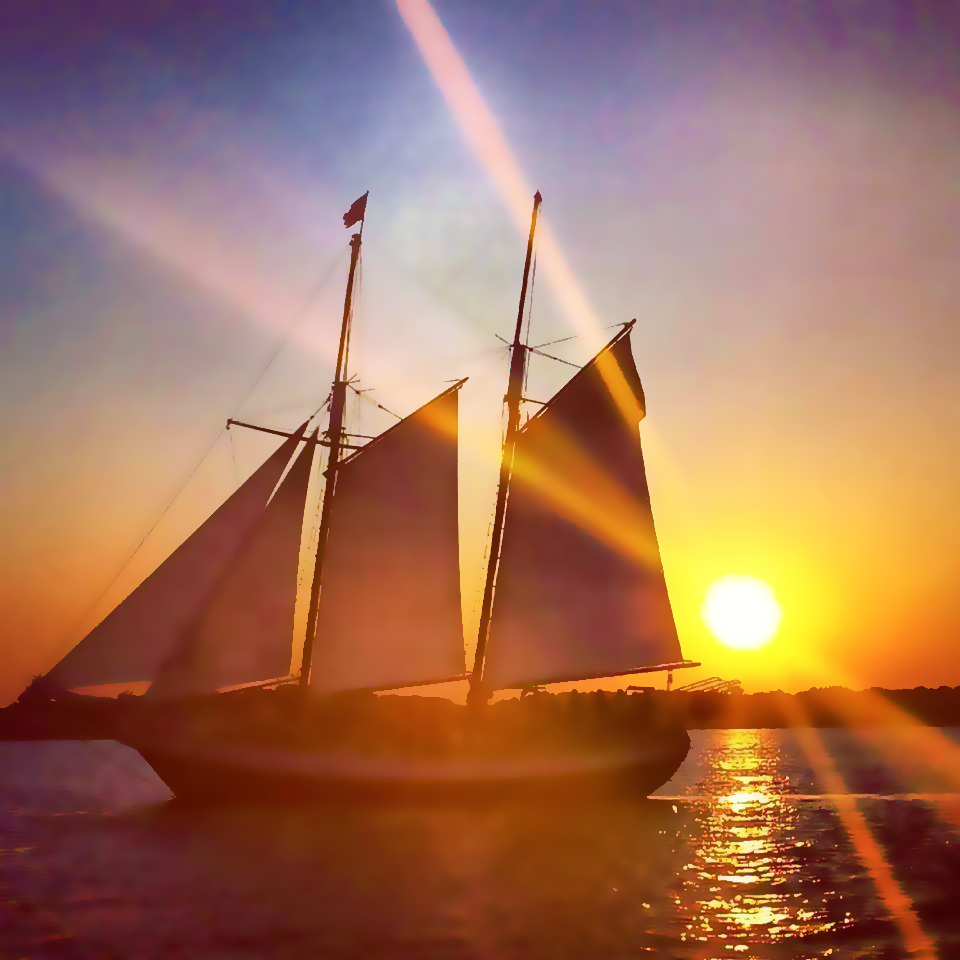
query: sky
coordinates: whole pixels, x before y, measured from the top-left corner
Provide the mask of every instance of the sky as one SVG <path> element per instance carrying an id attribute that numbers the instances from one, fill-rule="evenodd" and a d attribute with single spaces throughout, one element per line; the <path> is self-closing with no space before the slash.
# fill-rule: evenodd
<path id="1" fill-rule="evenodd" d="M 272 449 L 264 436 L 223 427 L 228 416 L 291 429 L 322 404 L 329 388 L 348 258 L 341 213 L 370 190 L 350 369 L 388 410 L 407 414 L 458 377 L 471 377 L 461 396 L 461 570 L 468 652 L 475 641 L 485 542 L 493 507 L 507 357 L 498 338 L 512 335 L 527 232 L 522 198 L 539 188 L 544 199 L 531 318 L 533 343 L 575 336 L 549 350 L 582 364 L 615 324 L 637 318 L 633 343 L 649 409 L 641 429 L 664 567 L 685 656 L 704 664 L 683 679 L 740 679 L 747 690 L 960 684 L 956 574 L 960 543 L 960 387 L 960 16 L 951 5 L 903 0 L 560 2 L 434 3 L 433 9 L 475 87 L 458 87 L 421 45 L 431 9 L 421 0 L 363 0 L 350 4 L 213 0 L 191 7 L 152 0 L 49 5 L 6 0 L 0 21 L 0 704 L 53 664 L 164 558 Z M 728 573 L 769 581 L 784 611 L 777 638 L 759 651 L 732 651 L 713 640 L 699 613 L 708 586 Z M 527 395 L 544 400 L 569 377 L 572 367 L 535 357 Z M 349 411 L 354 430 L 372 434 L 395 420 L 357 398 Z"/>

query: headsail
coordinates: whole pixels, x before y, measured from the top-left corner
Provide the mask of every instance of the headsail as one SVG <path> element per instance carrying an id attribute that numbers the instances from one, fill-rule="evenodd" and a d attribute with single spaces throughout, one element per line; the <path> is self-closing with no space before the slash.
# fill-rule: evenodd
<path id="1" fill-rule="evenodd" d="M 459 573 L 457 468 L 458 384 L 404 419 L 339 466 L 321 585 L 310 686 L 317 693 L 366 688 L 384 688 L 441 680 L 465 673 Z"/>
<path id="2" fill-rule="evenodd" d="M 517 442 L 483 680 L 485 688 L 619 675 L 644 666 L 680 661 L 681 653 L 667 593 L 652 518 L 638 429 L 644 411 L 643 392 L 631 351 L 628 331 L 622 332 L 523 427 Z M 617 390 L 616 401 L 607 381 L 612 364 L 617 366 L 629 391 Z"/>
<path id="3" fill-rule="evenodd" d="M 48 673 L 49 678 L 65 688 L 152 679 L 195 618 L 239 547 L 256 522 L 306 429 L 306 422 L 185 541 L 169 557 Z"/>
<path id="4" fill-rule="evenodd" d="M 188 631 L 183 643 L 164 664 L 148 693 L 151 697 L 171 697 L 212 692 L 221 687 L 254 682 L 287 675 L 290 668 L 298 569 L 306 495 L 309 483 L 315 444 L 311 442 L 303 449 L 220 580 L 195 625 Z"/>

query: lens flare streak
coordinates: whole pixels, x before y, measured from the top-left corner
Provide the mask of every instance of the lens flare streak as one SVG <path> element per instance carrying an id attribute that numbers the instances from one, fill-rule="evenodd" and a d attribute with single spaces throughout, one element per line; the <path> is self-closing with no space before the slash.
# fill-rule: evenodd
<path id="1" fill-rule="evenodd" d="M 923 929 L 912 902 L 902 889 L 856 802 L 847 792 L 845 782 L 830 757 L 816 729 L 805 725 L 806 718 L 799 714 L 794 718 L 797 738 L 824 788 L 833 795 L 832 802 L 860 860 L 869 872 L 881 900 L 898 927 L 905 947 L 914 956 L 928 960 L 935 960 L 937 955 L 932 942 Z"/>
<path id="2" fill-rule="evenodd" d="M 464 136 L 500 193 L 513 220 L 522 234 L 526 234 L 532 189 L 498 123 L 449 35 L 428 0 L 398 0 L 398 9 Z M 602 327 L 547 223 L 538 226 L 538 259 L 572 326 L 594 350 L 599 350 L 604 341 Z M 601 357 L 598 367 L 616 402 L 625 415 L 632 413 L 636 401 L 619 366 L 610 357 Z"/>

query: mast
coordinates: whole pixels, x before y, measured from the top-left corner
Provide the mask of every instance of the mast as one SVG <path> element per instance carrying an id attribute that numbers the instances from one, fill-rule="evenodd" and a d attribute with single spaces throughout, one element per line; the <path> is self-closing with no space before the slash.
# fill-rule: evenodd
<path id="1" fill-rule="evenodd" d="M 363 218 L 360 231 L 352 236 L 350 242 L 351 256 L 348 280 L 346 289 L 340 338 L 334 379 L 331 394 L 330 417 L 327 435 L 330 453 L 319 526 L 316 558 L 310 600 L 299 685 L 304 690 L 308 687 L 313 648 L 316 634 L 317 614 L 325 553 L 343 438 L 343 422 L 345 409 L 346 381 L 345 358 L 350 325 L 355 276 L 362 240 Z M 363 209 L 365 213 L 365 195 Z"/>
<path id="2" fill-rule="evenodd" d="M 503 446 L 498 489 L 488 567 L 482 603 L 477 645 L 468 698 L 469 704 L 483 704 L 486 700 L 483 688 L 483 665 L 492 607 L 493 594 L 502 541 L 504 516 L 519 422 L 527 349 L 521 342 L 523 319 L 538 213 L 542 198 L 539 190 L 534 196 L 534 200 L 514 338 L 512 345 L 511 362 L 507 392 L 505 398 L 508 410 L 507 427 Z"/>

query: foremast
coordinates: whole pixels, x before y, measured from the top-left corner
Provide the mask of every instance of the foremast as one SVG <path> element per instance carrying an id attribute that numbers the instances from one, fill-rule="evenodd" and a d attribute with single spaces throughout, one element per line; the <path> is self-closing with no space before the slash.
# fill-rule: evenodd
<path id="1" fill-rule="evenodd" d="M 485 703 L 488 695 L 483 686 L 483 666 L 491 615 L 493 598 L 502 541 L 505 511 L 511 476 L 517 434 L 519 427 L 521 402 L 527 355 L 527 348 L 521 341 L 525 302 L 528 286 L 538 214 L 542 199 L 539 190 L 534 196 L 533 206 L 514 337 L 511 347 L 511 362 L 507 390 L 505 398 L 508 414 L 502 454 L 490 552 L 482 602 L 477 644 L 467 703 L 472 705 Z"/>
<path id="2" fill-rule="evenodd" d="M 344 446 L 343 426 L 347 385 L 346 372 L 346 359 L 352 315 L 356 271 L 359 260 L 367 194 L 363 196 L 344 217 L 345 224 L 355 210 L 359 211 L 360 229 L 350 239 L 351 255 L 335 372 L 331 393 L 329 422 L 326 437 L 330 451 L 319 525 L 317 547 L 299 684 L 304 691 L 309 686 L 310 670 L 317 625 L 317 615 L 326 547 L 328 538 L 341 450 Z"/>

